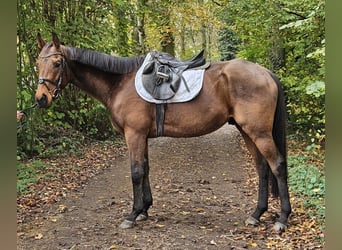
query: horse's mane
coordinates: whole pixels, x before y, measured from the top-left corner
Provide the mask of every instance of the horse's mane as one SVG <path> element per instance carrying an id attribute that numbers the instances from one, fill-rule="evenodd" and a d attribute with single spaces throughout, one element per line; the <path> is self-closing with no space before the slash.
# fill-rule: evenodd
<path id="1" fill-rule="evenodd" d="M 92 66 L 100 70 L 110 73 L 123 74 L 131 72 L 139 68 L 142 64 L 144 60 L 145 56 L 123 57 L 117 57 L 107 54 L 94 51 L 87 49 L 78 48 L 72 47 L 68 47 L 68 51 L 70 56 L 70 59 L 86 65 Z"/>

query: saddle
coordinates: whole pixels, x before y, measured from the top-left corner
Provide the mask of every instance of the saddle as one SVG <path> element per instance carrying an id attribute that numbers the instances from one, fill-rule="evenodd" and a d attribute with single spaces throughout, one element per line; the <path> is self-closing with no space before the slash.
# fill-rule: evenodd
<path id="1" fill-rule="evenodd" d="M 193 69 L 200 66 L 204 65 L 206 61 L 204 57 L 204 49 L 197 54 L 197 55 L 192 58 L 188 60 L 182 61 L 175 58 L 169 54 L 164 52 L 156 52 L 158 51 L 151 52 L 151 59 L 146 65 L 143 70 L 142 75 L 142 85 L 150 95 L 154 98 L 158 100 L 167 100 L 173 97 L 176 93 L 180 85 L 182 78 L 188 92 L 190 91 L 182 75 L 183 72 L 189 69 Z"/>

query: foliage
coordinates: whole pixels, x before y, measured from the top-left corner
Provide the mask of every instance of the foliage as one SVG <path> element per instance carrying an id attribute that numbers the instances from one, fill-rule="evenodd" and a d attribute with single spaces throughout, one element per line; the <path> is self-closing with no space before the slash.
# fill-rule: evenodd
<path id="1" fill-rule="evenodd" d="M 24 164 L 20 163 L 17 166 L 17 193 L 20 194 L 24 193 L 27 191 L 27 187 L 31 184 L 36 183 L 38 180 L 37 174 L 40 170 L 45 168 L 45 164 L 41 161 L 39 159 L 28 164 Z"/>
<path id="2" fill-rule="evenodd" d="M 149 49 L 166 50 L 165 42 L 170 44 L 174 51 L 171 53 L 180 58 L 187 59 L 191 57 L 202 49 L 205 49 L 207 58 L 213 60 L 219 60 L 218 41 L 218 37 L 217 30 L 222 26 L 222 22 L 216 17 L 222 7 L 214 2 L 201 0 L 191 1 L 179 1 L 151 0 L 146 3 L 147 8 L 146 15 L 145 29 L 146 35 L 146 42 Z"/>
<path id="3" fill-rule="evenodd" d="M 68 87 L 72 90 L 62 94 L 66 97 L 55 101 L 53 107 L 44 112 L 43 120 L 52 127 L 55 126 L 67 129 L 72 129 L 78 131 L 91 138 L 102 140 L 112 137 L 114 133 L 109 120 L 109 114 L 105 107 L 96 100 L 88 96 L 72 85 Z M 64 108 L 68 106 L 68 110 Z"/>
<path id="4" fill-rule="evenodd" d="M 324 145 L 325 139 L 325 89 L 324 85 L 325 71 L 324 61 L 325 51 L 324 27 L 325 17 L 325 2 L 321 0 L 309 1 L 270 1 L 253 0 L 248 2 L 242 1 L 227 1 L 224 13 L 226 13 L 225 20 L 232 30 L 241 40 L 238 49 L 237 56 L 256 62 L 272 70 L 279 75 L 284 85 L 284 89 L 286 93 L 288 108 L 290 134 L 296 134 L 314 144 L 312 148 Z"/>
<path id="5" fill-rule="evenodd" d="M 34 157 L 38 155 L 41 157 L 48 157 L 57 155 L 61 156 L 67 154 L 75 154 L 79 153 L 79 148 L 85 141 L 85 137 L 79 132 L 71 129 L 67 130 L 59 128 L 55 128 L 50 130 L 46 130 L 36 129 L 32 126 L 28 127 L 25 127 L 17 133 L 17 160 L 21 160 Z"/>
<path id="6" fill-rule="evenodd" d="M 237 36 L 233 31 L 228 28 L 222 28 L 219 32 L 218 34 L 220 35 L 219 41 L 219 45 L 221 57 L 220 60 L 225 61 L 230 60 L 235 58 L 238 51 L 238 45 L 240 41 Z"/>
<path id="7" fill-rule="evenodd" d="M 292 34 L 288 39 L 287 48 L 289 52 L 291 61 L 288 64 L 286 71 L 282 72 L 284 82 L 289 93 L 288 98 L 289 115 L 292 122 L 292 128 L 297 134 L 306 135 L 312 143 L 319 146 L 325 142 L 325 82 L 324 84 L 325 72 L 324 60 L 325 52 L 324 25 L 324 1 L 317 1 L 315 5 L 311 5 L 303 19 L 291 22 L 280 27 L 285 34 Z M 305 133 L 299 133 L 299 131 L 305 131 Z"/>
<path id="8" fill-rule="evenodd" d="M 309 214 L 323 220 L 325 217 L 325 178 L 322 172 L 314 165 L 307 163 L 307 157 L 300 155 L 293 155 L 288 157 L 289 173 L 289 180 L 288 180 L 290 191 L 297 195 L 303 199 L 303 205 L 309 212 Z"/>
<path id="9" fill-rule="evenodd" d="M 39 134 L 38 129 L 36 126 L 34 126 L 32 122 L 37 119 L 35 117 L 37 114 L 31 110 L 30 112 L 25 112 L 25 114 L 20 122 L 17 122 L 17 160 L 19 160 L 36 155 L 41 153 L 44 147 L 44 145 L 38 135 Z"/>

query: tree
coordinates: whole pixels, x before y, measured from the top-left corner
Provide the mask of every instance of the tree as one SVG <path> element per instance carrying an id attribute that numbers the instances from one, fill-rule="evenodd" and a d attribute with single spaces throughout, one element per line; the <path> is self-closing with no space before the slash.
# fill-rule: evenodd
<path id="1" fill-rule="evenodd" d="M 219 43 L 220 53 L 221 55 L 220 60 L 225 61 L 230 60 L 235 58 L 237 53 L 238 53 L 238 45 L 240 44 L 240 40 L 236 34 L 228 27 L 225 27 L 218 31 L 219 37 Z"/>
<path id="2" fill-rule="evenodd" d="M 312 142 L 319 144 L 324 141 L 325 108 L 324 99 L 325 92 L 324 85 L 324 34 L 324 23 L 325 17 L 324 8 L 325 4 L 323 0 L 305 1 L 270 1 L 253 0 L 248 2 L 242 1 L 226 1 L 225 16 L 220 16 L 229 24 L 233 32 L 242 40 L 238 47 L 237 56 L 260 64 L 272 70 L 280 76 L 287 94 L 290 131 L 304 137 Z"/>
<path id="3" fill-rule="evenodd" d="M 290 6 L 284 9 L 292 19 L 279 28 L 287 38 L 286 46 L 287 56 L 287 64 L 286 71 L 281 72 L 290 95 L 288 96 L 290 120 L 293 130 L 299 135 L 308 137 L 312 143 L 311 148 L 315 148 L 324 145 L 325 139 L 325 64 L 324 55 L 325 57 L 325 31 L 324 27 L 325 19 L 325 1 L 316 1 L 308 3 L 306 10 L 298 4 L 297 6 Z M 300 132 L 305 130 L 305 134 Z"/>

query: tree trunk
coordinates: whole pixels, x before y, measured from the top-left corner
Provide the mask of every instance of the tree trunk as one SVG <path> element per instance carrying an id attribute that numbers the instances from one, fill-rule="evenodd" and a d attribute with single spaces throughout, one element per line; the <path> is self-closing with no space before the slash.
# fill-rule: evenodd
<path id="1" fill-rule="evenodd" d="M 278 25 L 274 25 L 272 28 L 271 44 L 269 56 L 270 60 L 270 70 L 275 71 L 285 67 L 285 51 L 281 35 L 279 31 Z"/>
<path id="2" fill-rule="evenodd" d="M 173 34 L 169 26 L 167 26 L 166 29 L 167 30 L 162 33 L 162 39 L 161 43 L 162 51 L 171 54 L 169 55 L 175 56 L 175 42 Z"/>
<path id="3" fill-rule="evenodd" d="M 133 53 L 136 54 L 146 54 L 147 50 L 146 42 L 145 23 L 145 10 L 147 7 L 147 0 L 137 0 L 137 2 L 134 8 L 135 12 L 130 18 L 134 28 L 132 34 L 132 38 L 134 42 L 133 48 Z"/>

